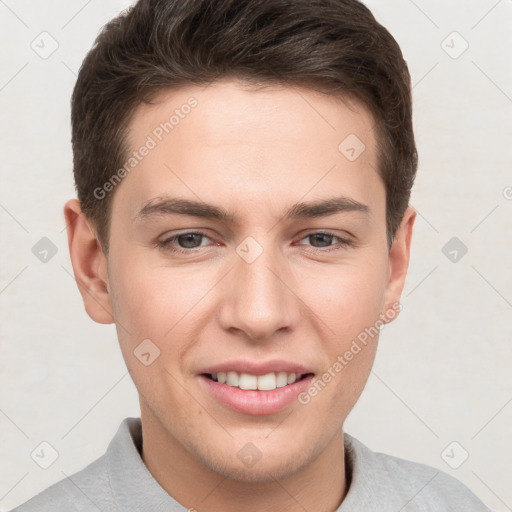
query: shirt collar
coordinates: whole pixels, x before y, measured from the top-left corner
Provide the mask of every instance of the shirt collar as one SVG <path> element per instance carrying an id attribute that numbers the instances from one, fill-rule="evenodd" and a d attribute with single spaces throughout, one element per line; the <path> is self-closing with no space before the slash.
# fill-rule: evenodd
<path id="1" fill-rule="evenodd" d="M 116 434 L 108 446 L 107 453 L 108 474 L 114 498 L 120 510 L 129 511 L 151 510 L 155 512 L 178 512 L 187 510 L 163 489 L 149 471 L 141 458 L 142 448 L 142 430 L 140 418 L 130 417 L 123 420 Z M 393 483 L 388 472 L 383 468 L 374 467 L 370 462 L 369 456 L 374 454 L 365 445 L 345 432 L 344 436 L 345 454 L 345 467 L 348 491 L 342 503 L 336 512 L 342 512 L 369 509 L 378 502 L 383 505 L 382 498 L 393 492 Z M 376 491 L 383 489 L 382 494 Z"/>
<path id="2" fill-rule="evenodd" d="M 142 449 L 142 431 L 140 418 L 129 417 L 123 420 L 116 434 L 108 446 L 107 454 L 108 473 L 113 495 L 119 509 L 123 511 L 133 511 L 150 510 L 154 512 L 172 512 L 185 511 L 186 509 L 173 499 L 159 484 L 146 467 L 141 457 Z"/>

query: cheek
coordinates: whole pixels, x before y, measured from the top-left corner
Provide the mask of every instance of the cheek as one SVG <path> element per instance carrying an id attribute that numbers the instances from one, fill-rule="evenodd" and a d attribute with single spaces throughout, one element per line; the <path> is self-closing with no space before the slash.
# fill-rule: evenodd
<path id="1" fill-rule="evenodd" d="M 112 276 L 111 285 L 113 293 L 114 311 L 117 322 L 125 327 L 133 339 L 157 337 L 158 330 L 156 328 L 155 321 L 158 317 L 163 321 L 166 316 L 162 307 L 166 294 L 165 286 L 163 286 L 149 273 L 133 268 L 132 272 L 126 272 L 126 268 L 121 268 Z M 168 310 L 169 322 L 171 312 Z"/>
<path id="2" fill-rule="evenodd" d="M 382 311 L 385 297 L 386 268 L 385 263 L 374 260 L 370 263 L 354 262 L 342 265 L 327 267 L 319 267 L 310 273 L 303 273 L 301 278 L 303 294 L 306 304 L 324 321 L 330 335 L 344 343 L 357 335 L 361 330 L 375 323 Z"/>
<path id="3" fill-rule="evenodd" d="M 198 301 L 208 288 L 209 278 L 203 275 L 201 279 L 189 271 L 184 273 L 177 269 L 148 266 L 147 261 L 120 261 L 111 275 L 111 284 L 113 292 L 113 304 L 116 320 L 126 325 L 128 331 L 136 338 L 145 337 L 160 339 L 166 338 L 170 331 L 179 331 L 186 322 Z"/>
<path id="4" fill-rule="evenodd" d="M 180 386 L 176 386 L 176 379 L 181 380 L 180 364 L 185 354 L 196 338 L 190 334 L 188 321 L 194 325 L 194 315 L 190 311 L 198 300 L 197 293 L 188 293 L 188 288 L 167 269 L 150 269 L 141 262 L 125 261 L 117 263 L 116 270 L 111 273 L 111 288 L 113 295 L 113 307 L 120 346 L 126 365 L 139 392 L 143 396 L 146 403 L 156 408 L 161 400 L 163 408 L 172 403 L 187 408 L 186 398 Z"/>
<path id="5" fill-rule="evenodd" d="M 213 268 L 210 272 L 195 272 L 185 269 L 149 265 L 141 259 L 124 257 L 124 261 L 117 261 L 116 267 L 111 276 L 111 287 L 113 294 L 113 306 L 118 336 L 122 353 L 128 367 L 135 373 L 134 377 L 140 384 L 144 382 L 156 389 L 158 380 L 168 383 L 174 381 L 168 373 L 157 373 L 165 368 L 174 375 L 186 373 L 191 349 L 197 344 L 204 326 L 215 316 L 215 305 L 210 301 L 212 285 L 219 280 Z M 136 358 L 136 354 L 142 350 L 142 343 L 148 339 L 157 347 L 152 349 L 159 355 L 155 363 L 145 367 Z"/>
<path id="6" fill-rule="evenodd" d="M 333 429 L 346 418 L 361 394 L 367 381 L 376 354 L 379 332 L 377 327 L 384 301 L 384 287 L 381 269 L 374 268 L 370 271 L 358 272 L 353 268 L 331 275 L 331 279 L 316 279 L 316 285 L 309 295 L 309 303 L 322 322 L 318 324 L 317 329 L 322 329 L 321 344 L 326 357 L 323 372 L 317 376 L 318 383 L 310 387 L 304 398 L 312 417 L 322 417 L 327 409 L 330 412 L 325 421 Z"/>

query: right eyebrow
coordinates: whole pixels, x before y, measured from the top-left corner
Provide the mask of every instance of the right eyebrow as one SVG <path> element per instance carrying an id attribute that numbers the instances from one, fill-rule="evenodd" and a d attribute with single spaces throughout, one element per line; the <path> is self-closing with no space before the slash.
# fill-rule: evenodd
<path id="1" fill-rule="evenodd" d="M 194 200 L 175 198 L 166 196 L 151 201 L 145 204 L 134 218 L 140 222 L 153 215 L 168 215 L 175 214 L 186 215 L 210 219 L 214 219 L 230 223 L 234 223 L 236 217 L 231 213 L 222 208 L 222 207 Z"/>

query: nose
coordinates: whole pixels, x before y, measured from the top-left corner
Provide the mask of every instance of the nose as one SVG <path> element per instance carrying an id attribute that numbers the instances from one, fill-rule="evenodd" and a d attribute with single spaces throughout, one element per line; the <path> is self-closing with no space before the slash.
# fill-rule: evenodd
<path id="1" fill-rule="evenodd" d="M 290 331 L 294 329 L 300 317 L 300 300 L 294 292 L 291 274 L 285 262 L 277 253 L 277 251 L 265 248 L 262 253 L 253 260 L 235 254 L 233 270 L 226 276 L 228 280 L 225 284 L 222 302 L 218 311 L 218 317 L 223 329 L 234 332 L 243 332 L 249 340 L 260 341 L 271 338 L 279 331 Z"/>

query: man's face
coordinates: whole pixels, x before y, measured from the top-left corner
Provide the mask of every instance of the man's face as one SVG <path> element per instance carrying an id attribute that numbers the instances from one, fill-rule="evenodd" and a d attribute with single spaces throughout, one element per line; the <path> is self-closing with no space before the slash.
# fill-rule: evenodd
<path id="1" fill-rule="evenodd" d="M 331 446 L 367 381 L 378 341 L 375 335 L 340 369 L 335 364 L 364 330 L 373 327 L 400 294 L 391 284 L 393 271 L 386 236 L 385 188 L 379 176 L 373 118 L 360 103 L 346 103 L 307 89 L 276 87 L 255 91 L 234 81 L 221 81 L 204 88 L 192 86 L 162 94 L 154 105 L 139 107 L 131 121 L 128 142 L 132 152 L 147 144 L 149 134 L 156 144 L 114 190 L 108 261 L 107 289 L 123 355 L 139 393 L 143 423 L 158 425 L 168 441 L 178 443 L 205 465 L 226 476 L 249 481 L 264 481 L 270 473 L 277 478 L 299 471 Z M 233 217 L 219 218 L 173 213 L 172 198 L 213 205 Z M 273 390 L 243 390 L 211 379 L 211 373 L 244 372 L 239 386 L 282 386 Z M 315 203 L 338 198 L 339 208 L 326 212 L 291 208 L 298 203 Z M 193 96 L 198 105 L 180 110 L 179 122 L 167 133 L 155 129 L 186 103 Z M 303 379 L 284 387 L 279 371 L 304 375 Z M 331 368 L 331 379 L 316 393 L 307 390 Z M 260 460 L 253 464 L 244 463 L 246 454 Z"/>

